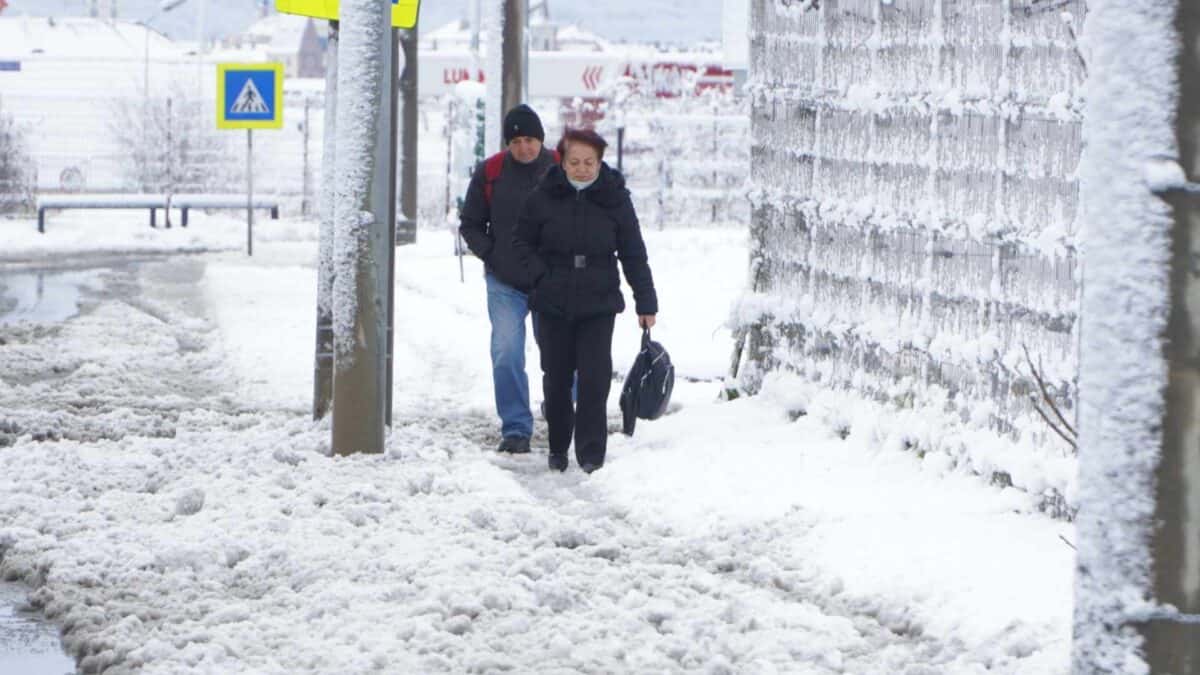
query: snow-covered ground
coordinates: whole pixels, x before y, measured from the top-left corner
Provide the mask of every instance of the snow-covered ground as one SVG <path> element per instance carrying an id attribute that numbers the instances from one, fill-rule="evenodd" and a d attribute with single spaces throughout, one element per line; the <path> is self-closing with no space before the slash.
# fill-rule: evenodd
<path id="1" fill-rule="evenodd" d="M 93 670 L 154 673 L 540 672 L 877 673 L 1064 673 L 1068 671 L 1073 555 L 1071 525 L 1040 516 L 1026 493 L 994 487 L 949 465 L 943 455 L 903 452 L 903 417 L 776 375 L 754 399 L 718 400 L 733 343 L 724 321 L 744 285 L 748 238 L 734 230 L 646 232 L 662 308 L 655 334 L 670 350 L 679 374 L 672 414 L 611 440 L 609 463 L 597 474 L 547 472 L 541 421 L 531 458 L 495 455 L 484 290 L 478 263 L 468 258 L 462 283 L 448 232 L 422 231 L 418 245 L 397 250 L 394 422 L 384 456 L 329 457 L 328 426 L 309 421 L 315 306 L 315 225 L 259 220 L 254 258 L 243 255 L 244 225 L 234 218 L 195 216 L 189 229 L 150 230 L 141 214 L 69 212 L 54 216 L 42 238 L 29 220 L 0 220 L 0 307 L 61 318 L 60 307 L 39 306 L 32 278 L 71 268 L 80 314 L 48 324 L 0 320 L 0 574 L 34 584 L 33 602 L 64 627 L 66 644 Z M 620 377 L 634 357 L 638 336 L 632 315 L 618 321 L 614 363 Z M 529 350 L 534 400 L 541 398 L 533 344 Z"/>

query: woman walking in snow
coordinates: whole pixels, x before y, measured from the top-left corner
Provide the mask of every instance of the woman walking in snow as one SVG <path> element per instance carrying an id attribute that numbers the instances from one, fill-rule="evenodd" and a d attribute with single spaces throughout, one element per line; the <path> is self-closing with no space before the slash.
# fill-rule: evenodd
<path id="1" fill-rule="evenodd" d="M 655 289 L 639 224 L 623 176 L 602 161 L 607 142 L 594 131 L 568 128 L 558 146 L 562 164 L 552 167 L 524 204 L 514 235 L 513 250 L 535 283 L 529 295 L 541 357 L 546 417 L 549 429 L 549 468 L 563 472 L 568 466 L 567 452 L 574 434 L 576 458 L 580 468 L 589 473 L 604 465 L 607 439 L 607 400 L 612 379 L 612 338 L 616 315 L 625 309 L 617 267 L 619 260 L 633 294 L 640 327 L 653 327 L 658 309 Z M 578 376 L 577 404 L 572 403 L 572 381 Z"/>

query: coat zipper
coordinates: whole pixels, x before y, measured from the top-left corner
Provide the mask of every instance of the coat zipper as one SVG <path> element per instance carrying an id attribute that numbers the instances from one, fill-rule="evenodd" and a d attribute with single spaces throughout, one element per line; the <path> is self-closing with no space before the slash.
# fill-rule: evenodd
<path id="1" fill-rule="evenodd" d="M 577 284 L 577 269 L 574 264 L 578 241 L 579 225 L 578 227 L 579 209 L 582 202 L 582 191 L 577 189 L 575 203 L 573 206 L 573 212 L 571 238 L 571 244 L 568 258 L 570 261 L 570 274 L 568 286 L 567 311 L 566 312 L 568 320 L 573 318 L 573 301 Z"/>

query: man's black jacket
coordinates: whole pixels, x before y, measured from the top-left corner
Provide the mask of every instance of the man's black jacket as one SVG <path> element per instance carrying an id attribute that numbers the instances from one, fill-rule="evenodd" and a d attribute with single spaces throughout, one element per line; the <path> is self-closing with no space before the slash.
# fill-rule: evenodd
<path id="1" fill-rule="evenodd" d="M 633 293 L 637 314 L 656 314 L 658 309 L 655 289 L 639 224 L 623 176 L 603 163 L 597 181 L 579 192 L 570 184 L 562 167 L 554 166 L 527 200 L 519 218 L 513 248 L 534 284 L 529 301 L 532 310 L 556 317 L 579 318 L 621 312 L 625 307 L 617 267 L 619 259 Z"/>
<path id="2" fill-rule="evenodd" d="M 503 282 L 522 291 L 528 291 L 532 282 L 515 256 L 512 247 L 513 234 L 520 209 L 526 198 L 535 188 L 541 178 L 554 163 L 554 153 L 543 148 L 540 155 L 531 163 L 523 164 L 513 159 L 511 153 L 506 152 L 499 177 L 493 182 L 490 206 L 485 196 L 485 176 L 484 161 L 477 165 L 470 181 L 460 214 L 460 232 L 472 253 L 484 261 L 487 269 Z"/>

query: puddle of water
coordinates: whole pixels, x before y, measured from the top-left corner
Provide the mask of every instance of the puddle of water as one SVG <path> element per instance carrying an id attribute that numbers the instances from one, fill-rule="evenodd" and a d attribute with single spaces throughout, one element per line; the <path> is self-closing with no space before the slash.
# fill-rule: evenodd
<path id="1" fill-rule="evenodd" d="M 71 318 L 78 313 L 81 294 L 84 288 L 99 288 L 101 270 L 74 270 L 66 271 L 38 270 L 36 271 L 0 272 L 0 326 L 26 322 L 35 323 L 55 323 Z"/>
<path id="2" fill-rule="evenodd" d="M 23 675 L 69 675 L 76 672 L 74 661 L 63 652 L 57 628 L 42 619 L 40 615 L 21 611 L 16 609 L 24 604 L 28 588 L 19 584 L 0 582 L 0 673 L 19 673 Z"/>

